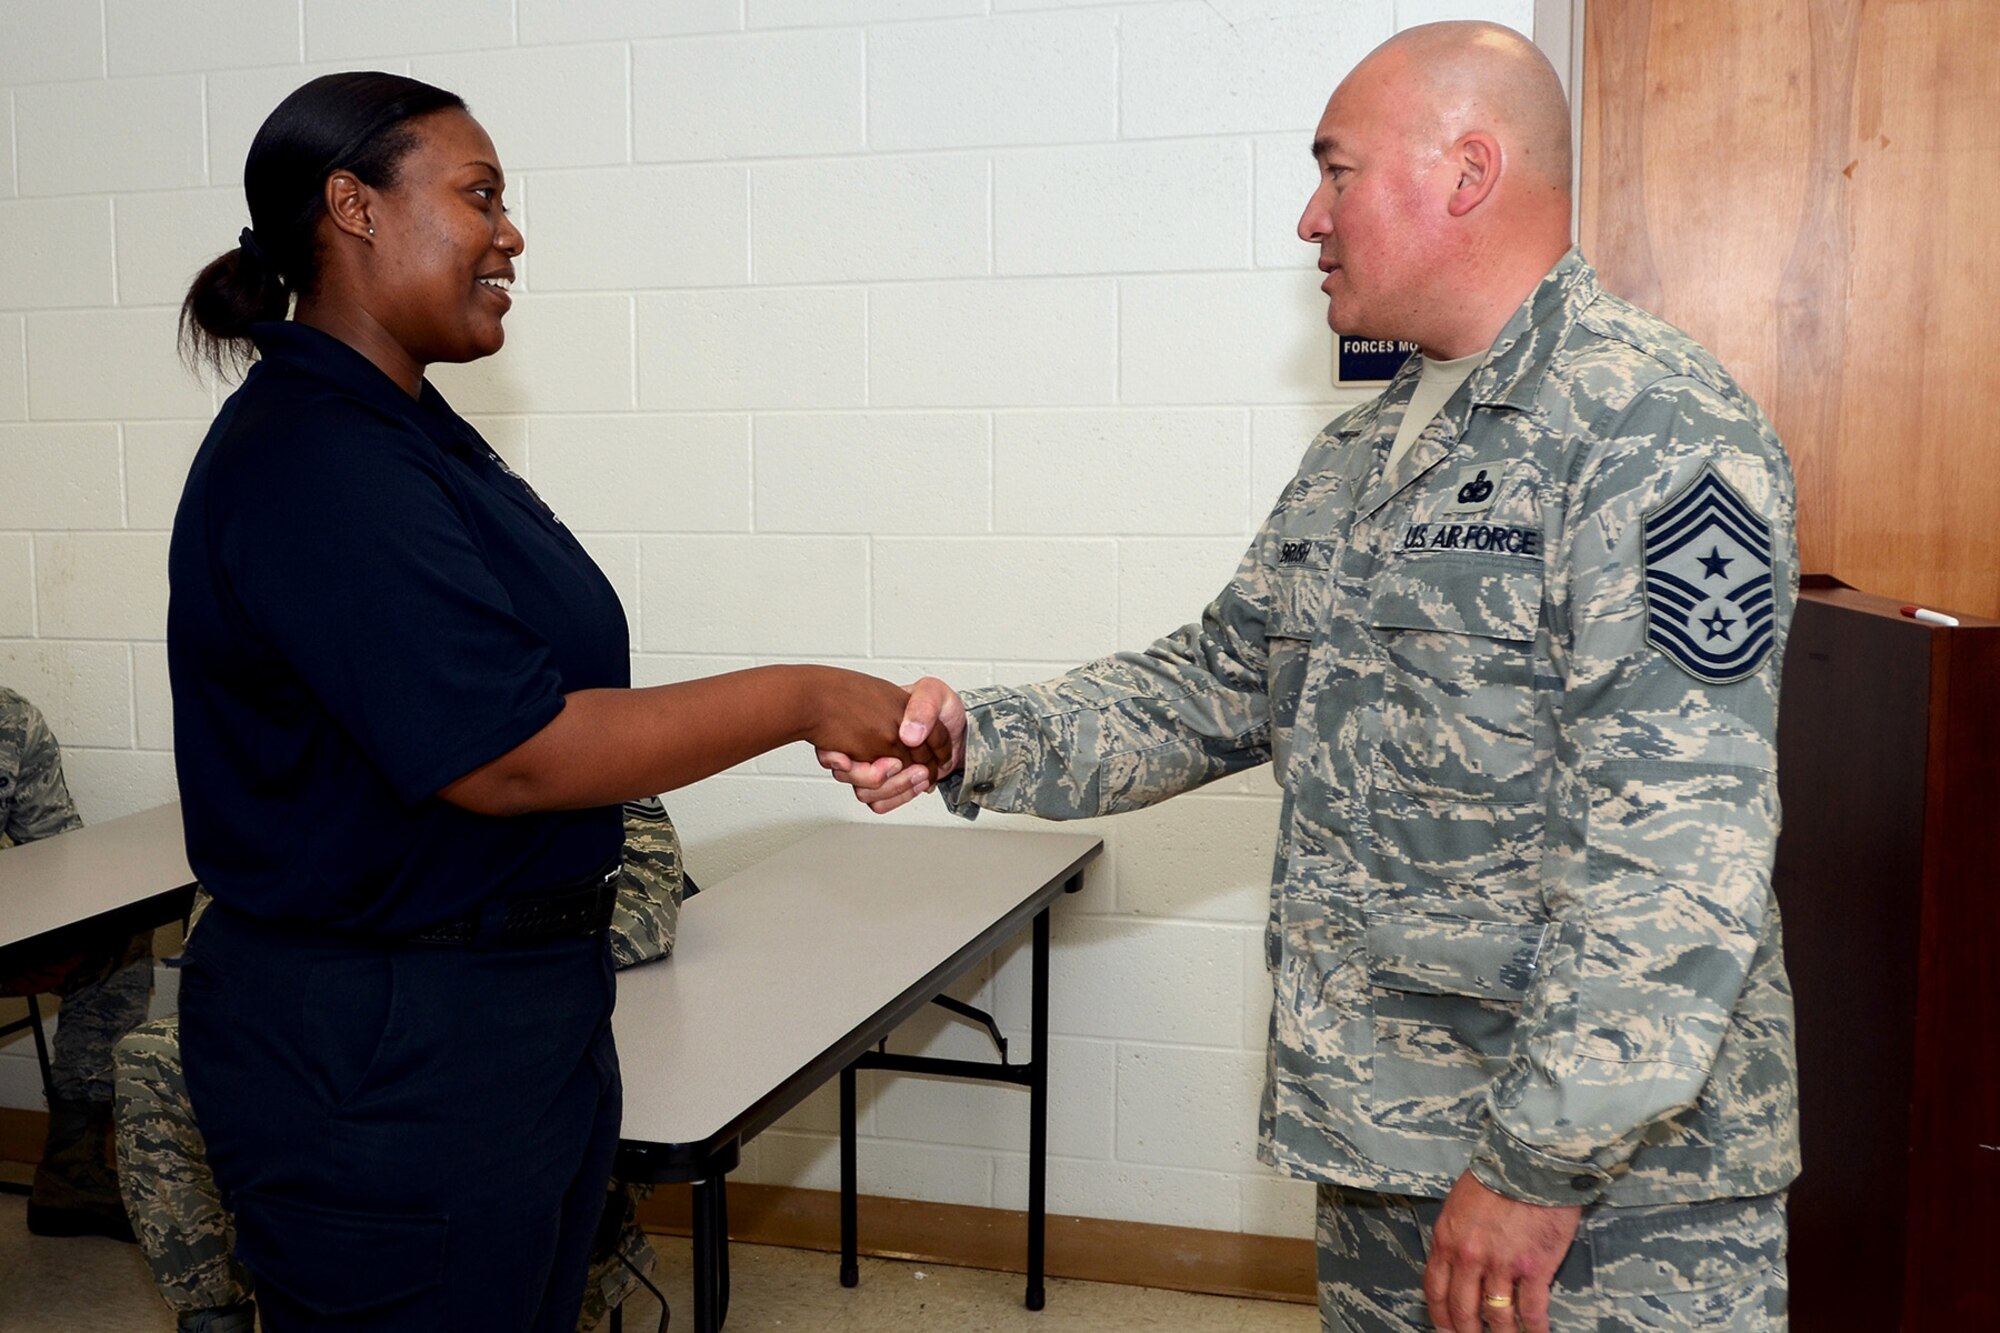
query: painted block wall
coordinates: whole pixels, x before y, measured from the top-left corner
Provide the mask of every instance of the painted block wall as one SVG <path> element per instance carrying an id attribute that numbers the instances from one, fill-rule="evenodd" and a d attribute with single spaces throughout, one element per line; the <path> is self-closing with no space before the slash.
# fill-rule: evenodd
<path id="1" fill-rule="evenodd" d="M 304 78 L 339 68 L 389 68 L 460 90 L 497 142 L 528 248 L 502 354 L 433 378 L 583 537 L 625 599 L 640 685 L 774 661 L 824 659 L 906 680 L 931 671 L 961 685 L 1031 680 L 1191 620 L 1222 584 L 1313 432 L 1356 394 L 1335 392 L 1313 253 L 1292 232 L 1313 177 L 1307 143 L 1328 92 L 1359 56 L 1402 26 L 1443 17 L 1490 17 L 1530 31 L 1534 0 L 433 0 L 420 6 L 376 0 L 0 0 L 0 679 L 38 700 L 65 745 L 70 784 L 87 819 L 107 819 L 175 796 L 164 636 L 166 539 L 185 469 L 221 396 L 174 359 L 174 311 L 192 274 L 243 226 L 241 161 L 262 115 Z M 1285 1235 L 1309 1235 L 1311 1188 L 1275 1178 L 1253 1160 L 1269 993 L 1259 947 L 1278 804 L 1267 768 L 1146 812 L 1093 823 L 1110 850 L 1056 917 L 1050 1206 L 1059 1212 Z M 861 1178 L 868 1192 L 1004 1207 L 1025 1206 L 1025 1096 L 1011 1090 L 863 1076 Z M 869 818 L 796 747 L 669 796 L 696 877 L 710 883 L 829 822 Z M 740 1179 L 832 1187 L 834 1102 L 822 1094 L 747 1149 Z M 1018 946 L 960 987 L 1025 1047 L 1028 957 Z M 892 1046 L 979 1057 L 981 1033 L 919 1018 Z M 24 1041 L 0 1052 L 0 1102 L 39 1103 Z M 894 817 L 949 823 L 933 800 Z"/>

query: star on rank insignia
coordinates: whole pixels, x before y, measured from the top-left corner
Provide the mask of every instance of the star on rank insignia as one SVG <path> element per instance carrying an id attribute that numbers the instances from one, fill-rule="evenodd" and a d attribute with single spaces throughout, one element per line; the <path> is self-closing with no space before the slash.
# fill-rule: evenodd
<path id="1" fill-rule="evenodd" d="M 1643 517 L 1645 607 L 1648 643 L 1698 680 L 1719 685 L 1742 679 L 1757 671 L 1774 648 L 1774 564 L 1770 527 L 1710 465 L 1705 465 L 1689 484 Z"/>

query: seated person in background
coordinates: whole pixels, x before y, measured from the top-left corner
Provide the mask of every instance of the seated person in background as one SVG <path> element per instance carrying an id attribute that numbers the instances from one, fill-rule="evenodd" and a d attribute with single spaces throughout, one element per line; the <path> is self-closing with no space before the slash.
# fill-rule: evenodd
<path id="1" fill-rule="evenodd" d="M 108 1147 L 113 1082 L 111 1059 L 113 1043 L 145 1019 L 152 983 L 151 931 L 91 939 L 78 952 L 25 975 L 0 977 L 0 995 L 21 996 L 54 992 L 62 1004 L 53 1039 L 48 1131 L 26 1214 L 29 1231 L 42 1236 L 100 1235 L 132 1241 Z M 0 686 L 0 849 L 62 833 L 83 825 L 64 783 L 60 746 L 37 708 L 16 692 Z"/>
<path id="2" fill-rule="evenodd" d="M 256 1322 L 251 1278 L 233 1255 L 234 1225 L 221 1203 L 189 1102 L 181 1067 L 178 1016 L 169 1016 L 137 1028 L 116 1044 L 116 1139 L 125 1204 L 164 1300 L 176 1311 L 179 1333 L 251 1333 Z M 685 881 L 677 833 L 657 798 L 624 804 L 625 843 L 610 931 L 612 955 L 619 969 L 665 957 L 673 951 Z M 634 1204 L 643 1189 L 612 1180 L 604 1225 L 594 1252 L 578 1328 L 589 1331 L 630 1294 L 657 1259 L 634 1219 Z"/>

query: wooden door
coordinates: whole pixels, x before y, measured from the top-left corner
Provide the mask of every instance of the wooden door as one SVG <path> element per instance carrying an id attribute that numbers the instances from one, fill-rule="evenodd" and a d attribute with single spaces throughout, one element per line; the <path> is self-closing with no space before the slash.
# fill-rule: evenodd
<path id="1" fill-rule="evenodd" d="M 2000 240 L 2000 3 L 1995 0 L 1589 0 L 1585 17 L 1579 238 L 1609 288 L 1685 328 L 1717 354 L 1769 413 L 1790 450 L 1800 487 L 1802 565 L 1871 591 L 1946 609 L 2000 616 Z"/>

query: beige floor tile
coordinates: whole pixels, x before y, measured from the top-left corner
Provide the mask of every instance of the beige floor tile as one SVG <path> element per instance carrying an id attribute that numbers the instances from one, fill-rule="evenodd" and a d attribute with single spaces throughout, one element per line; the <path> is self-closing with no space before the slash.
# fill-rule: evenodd
<path id="1" fill-rule="evenodd" d="M 1049 1281 L 1046 1308 L 1037 1314 L 1022 1307 L 1023 1279 L 1015 1274 L 864 1259 L 857 1289 L 839 1286 L 837 1258 L 828 1254 L 740 1245 L 732 1247 L 732 1299 L 725 1333 L 902 1333 L 906 1330 L 974 1333 L 1313 1333 L 1318 1323 L 1311 1307 L 1226 1299 L 1057 1279 Z M 42 1239 L 26 1233 L 24 1198 L 0 1194 L 0 1331 L 21 1333 L 173 1333 L 175 1319 L 158 1297 L 138 1247 L 97 1239 Z M 664 1237 L 656 1239 L 676 1333 L 692 1328 L 688 1242 Z M 652 1333 L 658 1326 L 658 1305 L 643 1293 L 629 1303 L 626 1333 Z"/>
<path id="2" fill-rule="evenodd" d="M 736 1246 L 731 1250 L 732 1294 L 726 1333 L 902 1333 L 903 1329 L 957 1333 L 1195 1333 L 1312 1333 L 1319 1325 L 1311 1307 L 1200 1296 L 1141 1288 L 1053 1279 L 1048 1282 L 1046 1309 L 1033 1313 L 1023 1306 L 1024 1279 L 1016 1274 L 868 1259 L 862 1260 L 860 1284 L 850 1291 L 839 1286 L 836 1256 L 764 1247 Z M 692 1327 L 687 1243 L 666 1238 L 656 1239 L 669 1278 L 665 1288 L 675 1310 L 675 1330 Z M 657 1328 L 657 1304 L 644 1295 L 629 1302 L 626 1333 L 650 1333 Z"/>
<path id="3" fill-rule="evenodd" d="M 0 1330 L 14 1333 L 172 1333 L 176 1320 L 157 1294 L 139 1247 L 99 1238 L 50 1239 L 31 1236 L 26 1229 L 26 1198 L 0 1193 Z"/>

